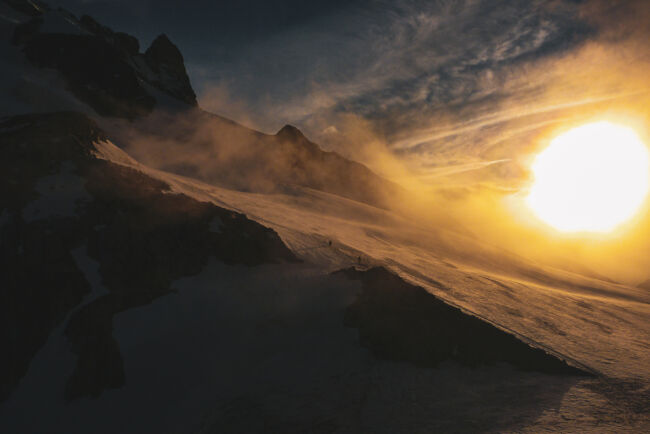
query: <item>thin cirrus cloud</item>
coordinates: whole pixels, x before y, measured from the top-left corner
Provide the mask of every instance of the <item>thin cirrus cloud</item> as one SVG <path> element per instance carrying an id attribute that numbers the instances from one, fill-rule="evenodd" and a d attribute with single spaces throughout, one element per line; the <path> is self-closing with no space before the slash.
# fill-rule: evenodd
<path id="1" fill-rule="evenodd" d="M 589 34 L 590 28 L 575 18 L 575 7 L 563 6 L 551 11 L 543 5 L 547 2 L 482 0 L 461 2 L 437 1 L 370 2 L 350 7 L 277 33 L 242 50 L 238 58 L 223 63 L 217 59 L 193 66 L 199 77 L 199 87 L 204 89 L 226 82 L 231 94 L 245 101 L 259 128 L 272 130 L 288 121 L 296 122 L 325 110 L 348 111 L 370 118 L 389 116 L 395 111 L 406 112 L 423 107 L 428 110 L 499 91 L 494 69 L 566 49 Z M 229 107 L 217 107 L 227 111 Z"/>

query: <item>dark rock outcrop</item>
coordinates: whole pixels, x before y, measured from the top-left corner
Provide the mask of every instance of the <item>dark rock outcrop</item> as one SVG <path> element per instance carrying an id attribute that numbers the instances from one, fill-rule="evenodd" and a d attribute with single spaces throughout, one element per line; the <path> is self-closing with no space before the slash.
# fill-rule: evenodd
<path id="1" fill-rule="evenodd" d="M 307 141 L 307 139 L 304 135 L 299 129 L 294 126 L 287 124 L 280 129 L 276 134 L 276 137 L 280 140 L 288 140 L 298 142 Z"/>
<path id="2" fill-rule="evenodd" d="M 110 44 L 116 48 L 131 56 L 137 56 L 140 50 L 139 41 L 134 37 L 122 32 L 114 32 L 109 28 L 100 24 L 93 18 L 87 15 L 83 15 L 79 20 L 79 24 L 89 32 L 101 37 Z"/>
<path id="3" fill-rule="evenodd" d="M 85 14 L 79 19 L 64 10 L 52 10 L 43 6 L 30 8 L 33 18 L 16 26 L 13 36 L 13 43 L 22 47 L 29 62 L 38 67 L 55 69 L 61 74 L 68 88 L 77 98 L 90 106 L 100 115 L 130 119 L 141 117 L 151 112 L 157 101 L 145 84 L 152 86 L 191 107 L 198 105 L 188 77 L 180 51 L 163 35 L 159 36 L 145 53 L 141 54 L 138 40 L 133 36 L 120 32 L 115 32 Z M 56 19 L 68 25 L 69 30 L 46 30 L 43 25 L 45 14 L 56 15 Z M 19 11 L 32 7 L 29 2 L 14 1 L 8 4 Z"/>
<path id="4" fill-rule="evenodd" d="M 501 362 L 509 363 L 520 369 L 555 374 L 580 375 L 593 375 L 589 372 L 571 366 L 564 361 L 538 348 L 532 347 L 508 333 L 482 320 L 445 303 L 422 288 L 410 284 L 381 266 L 365 271 L 360 271 L 353 268 L 339 271 L 349 277 L 362 281 L 362 292 L 351 306 L 346 310 L 345 324 L 358 329 L 360 342 L 379 358 L 398 361 L 407 361 L 423 367 L 433 367 L 446 360 L 452 360 L 468 366 L 476 366 Z"/>
<path id="5" fill-rule="evenodd" d="M 180 51 L 169 39 L 165 34 L 160 34 L 153 42 L 143 55 L 147 63 L 152 70 L 157 74 L 151 79 L 151 83 L 160 89 L 169 93 L 174 97 L 193 106 L 197 105 L 196 96 L 191 86 L 184 64 L 184 60 Z"/>
<path id="6" fill-rule="evenodd" d="M 107 138 L 92 121 L 82 115 L 68 112 L 11 117 L 0 121 L 0 316 L 0 348 L 4 349 L 0 363 L 0 400 L 5 399 L 26 371 L 28 364 L 53 330 L 69 317 L 64 330 L 79 360 L 66 388 L 66 397 L 97 396 L 103 389 L 118 387 L 126 380 L 118 345 L 112 336 L 112 318 L 116 313 L 145 304 L 171 291 L 171 281 L 200 272 L 211 256 L 227 263 L 252 266 L 265 263 L 298 261 L 275 232 L 237 213 L 179 194 L 172 194 L 167 184 L 135 170 L 96 158 L 94 143 Z M 93 289 L 71 252 L 84 246 L 88 257 L 97 262 L 103 285 L 109 293 L 91 296 Z M 57 200 L 71 202 L 72 213 L 37 214 L 40 200 L 54 209 Z M 77 180 L 79 185 L 57 184 L 56 177 Z M 75 188 L 84 192 L 77 198 L 73 195 Z"/>
<path id="7" fill-rule="evenodd" d="M 70 91 L 80 100 L 88 104 L 100 115 L 133 119 L 147 114 L 154 108 L 156 101 L 142 86 L 136 72 L 126 60 L 122 52 L 102 38 L 91 35 L 47 34 L 38 34 L 24 42 L 23 50 L 28 60 L 39 67 L 56 69 L 64 78 Z"/>

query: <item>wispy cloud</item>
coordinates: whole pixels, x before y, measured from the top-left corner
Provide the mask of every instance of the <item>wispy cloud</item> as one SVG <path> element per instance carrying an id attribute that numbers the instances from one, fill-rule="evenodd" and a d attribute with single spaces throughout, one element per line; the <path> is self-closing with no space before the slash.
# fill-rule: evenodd
<path id="1" fill-rule="evenodd" d="M 480 0 L 454 2 L 405 0 L 396 2 L 368 1 L 364 6 L 346 9 L 317 21 L 279 33 L 244 50 L 237 59 L 222 64 L 217 58 L 202 78 L 205 87 L 226 80 L 233 92 L 246 102 L 262 128 L 274 129 L 287 121 L 296 122 L 325 110 L 348 111 L 370 117 L 390 116 L 393 112 L 419 105 L 429 110 L 460 100 L 470 99 L 497 91 L 500 83 L 493 70 L 504 65 L 564 49 L 588 33 L 588 26 L 570 18 L 575 9 L 566 7 L 558 11 L 547 10 L 542 1 Z"/>
<path id="2" fill-rule="evenodd" d="M 355 2 L 316 19 L 293 26 L 247 46 L 235 57 L 193 65 L 205 106 L 270 133 L 287 123 L 296 124 L 320 144 L 381 168 L 392 156 L 421 176 L 440 166 L 469 167 L 507 158 L 515 163 L 534 147 L 536 139 L 558 125 L 576 121 L 578 112 L 591 114 L 595 107 L 612 108 L 633 97 L 647 98 L 648 84 L 637 75 L 621 78 L 647 56 L 647 47 L 637 44 L 635 50 L 625 51 L 618 49 L 644 32 L 613 23 L 603 17 L 614 14 L 621 21 L 639 20 L 643 2 L 619 2 L 615 7 L 606 2 L 499 0 L 434 1 L 404 0 Z M 226 88 L 228 97 L 213 98 Z M 509 176 L 516 171 L 501 170 Z"/>

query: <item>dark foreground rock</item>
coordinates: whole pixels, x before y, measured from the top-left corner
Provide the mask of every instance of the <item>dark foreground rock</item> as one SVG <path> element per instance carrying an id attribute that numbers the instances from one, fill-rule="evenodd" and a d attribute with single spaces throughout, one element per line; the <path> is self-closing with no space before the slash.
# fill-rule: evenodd
<path id="1" fill-rule="evenodd" d="M 473 367 L 501 362 L 508 363 L 522 370 L 556 374 L 579 375 L 593 375 L 588 372 L 569 365 L 564 361 L 538 348 L 531 347 L 514 336 L 482 320 L 445 303 L 420 287 L 412 285 L 382 267 L 377 267 L 366 271 L 360 271 L 353 268 L 339 271 L 349 277 L 362 281 L 362 292 L 351 306 L 346 310 L 345 321 L 348 326 L 358 328 L 361 344 L 370 349 L 379 358 L 398 361 L 407 361 L 423 367 L 433 367 L 446 360 L 451 360 Z"/>
<path id="2" fill-rule="evenodd" d="M 68 112 L 19 116 L 0 120 L 0 319 L 0 346 L 4 354 L 0 361 L 0 400 L 4 400 L 25 373 L 30 361 L 55 328 L 68 318 L 65 332 L 78 359 L 76 368 L 67 384 L 66 395 L 69 399 L 88 395 L 97 396 L 102 390 L 124 385 L 125 375 L 119 348 L 112 335 L 112 318 L 116 313 L 145 304 L 172 291 L 170 283 L 178 278 L 200 272 L 212 256 L 227 264 L 253 265 L 268 263 L 298 261 L 275 232 L 237 213 L 172 192 L 167 184 L 135 170 L 97 158 L 94 143 L 107 139 L 92 121 L 80 114 Z M 98 289 L 74 255 L 80 249 L 97 265 L 103 291 Z"/>

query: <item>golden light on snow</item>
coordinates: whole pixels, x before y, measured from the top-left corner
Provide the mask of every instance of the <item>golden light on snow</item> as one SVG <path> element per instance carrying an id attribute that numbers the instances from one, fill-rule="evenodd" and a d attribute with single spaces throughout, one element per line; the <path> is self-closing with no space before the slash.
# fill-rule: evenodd
<path id="1" fill-rule="evenodd" d="M 648 149 L 633 129 L 603 121 L 577 127 L 555 138 L 546 149 L 537 156 L 532 167 L 534 182 L 526 200 L 528 205 L 539 218 L 560 231 L 569 232 L 607 232 L 629 219 L 639 210 L 647 195 L 650 182 L 650 160 Z"/>

